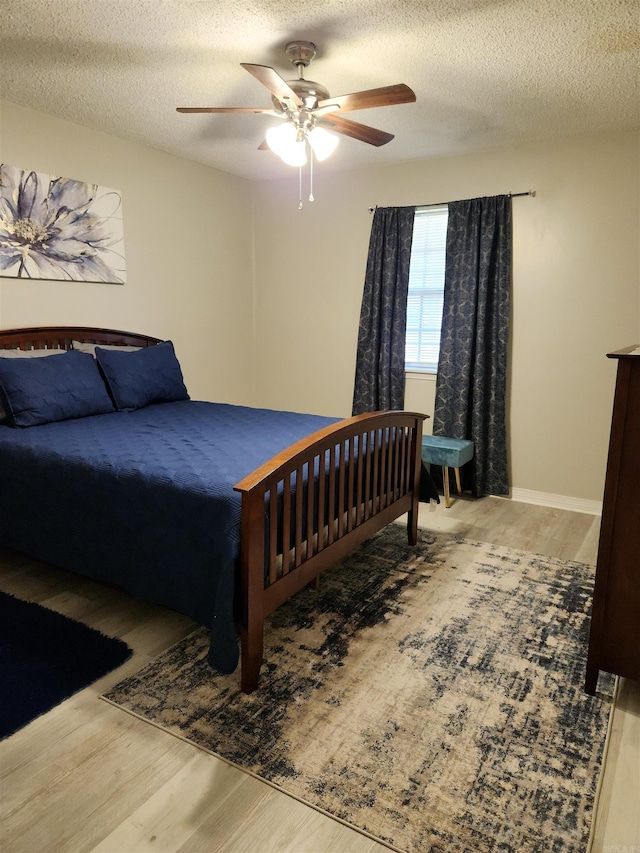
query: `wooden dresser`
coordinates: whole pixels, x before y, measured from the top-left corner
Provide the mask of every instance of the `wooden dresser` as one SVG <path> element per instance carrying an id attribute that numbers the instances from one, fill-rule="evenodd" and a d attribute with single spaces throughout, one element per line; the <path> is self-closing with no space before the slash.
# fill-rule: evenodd
<path id="1" fill-rule="evenodd" d="M 586 693 L 595 693 L 599 670 L 640 681 L 640 355 L 630 355 L 639 347 L 633 346 L 609 354 L 618 364 L 601 524 L 585 686 Z"/>

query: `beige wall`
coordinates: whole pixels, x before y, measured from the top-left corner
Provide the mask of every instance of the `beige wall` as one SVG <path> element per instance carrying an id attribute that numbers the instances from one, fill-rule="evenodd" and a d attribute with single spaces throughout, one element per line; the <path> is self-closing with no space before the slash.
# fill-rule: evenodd
<path id="1" fill-rule="evenodd" d="M 344 174 L 330 174 L 318 166 L 315 177 L 315 202 L 297 210 L 298 178 L 258 185 L 255 192 L 256 339 L 256 404 L 339 415 L 350 414 L 359 316 L 371 219 L 369 209 L 374 206 L 419 204 L 534 189 L 537 197 L 514 198 L 513 320 L 509 389 L 510 477 L 514 488 L 596 502 L 602 497 L 616 365 L 604 355 L 609 351 L 640 341 L 639 180 L 639 137 L 635 132 L 580 138 L 550 145 L 515 148 L 468 156 L 395 165 Z M 419 381 L 408 383 L 406 407 L 431 411 L 434 383 Z"/>
<path id="2" fill-rule="evenodd" d="M 0 162 L 118 189 L 122 193 L 127 274 L 127 285 L 0 279 L 0 325 L 5 328 L 34 325 L 82 324 L 137 331 L 174 340 L 192 398 L 250 403 L 253 323 L 253 286 L 250 182 L 138 145 L 4 102 L 0 102 Z"/>
<path id="3" fill-rule="evenodd" d="M 193 397 L 337 415 L 350 414 L 360 305 L 373 206 L 417 204 L 535 189 L 537 197 L 514 199 L 513 317 L 509 393 L 510 467 L 513 488 L 592 501 L 601 501 L 615 372 L 605 353 L 640 340 L 639 134 L 608 134 L 563 142 L 337 174 L 316 168 L 315 202 L 298 211 L 298 176 L 257 184 L 7 103 L 0 101 L 0 162 L 113 187 L 122 191 L 128 280 L 126 286 L 0 279 L 0 325 L 85 324 L 142 331 L 174 340 Z M 434 383 L 420 379 L 407 382 L 406 408 L 432 412 Z"/>

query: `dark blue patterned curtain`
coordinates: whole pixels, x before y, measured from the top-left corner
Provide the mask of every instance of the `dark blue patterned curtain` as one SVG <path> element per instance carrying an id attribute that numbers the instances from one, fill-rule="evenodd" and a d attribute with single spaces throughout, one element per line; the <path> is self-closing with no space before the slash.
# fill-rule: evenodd
<path id="1" fill-rule="evenodd" d="M 386 409 L 402 409 L 404 405 L 405 365 L 405 341 L 409 271 L 415 207 L 377 208 L 373 218 L 360 320 L 353 406 L 353 414 Z"/>
<path id="2" fill-rule="evenodd" d="M 433 434 L 474 440 L 474 458 L 468 467 L 472 469 L 470 487 L 475 496 L 504 495 L 509 493 L 507 464 L 505 399 L 510 306 L 512 225 L 510 196 L 496 196 L 449 203 L 443 319 L 436 390 Z"/>

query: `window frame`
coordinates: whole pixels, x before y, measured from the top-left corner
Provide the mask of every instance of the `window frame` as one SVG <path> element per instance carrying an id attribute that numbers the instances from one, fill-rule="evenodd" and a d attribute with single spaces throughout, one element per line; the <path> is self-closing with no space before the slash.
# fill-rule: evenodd
<path id="1" fill-rule="evenodd" d="M 407 324 L 405 334 L 405 374 L 436 375 L 440 346 L 446 253 L 446 237 L 448 218 L 448 204 L 417 207 L 415 213 L 409 276 L 409 288 L 407 298 Z M 419 358 L 423 349 L 432 351 L 432 358 Z M 409 347 L 413 347 L 418 358 L 408 359 Z M 413 318 L 417 313 L 419 322 L 414 322 Z M 414 336 L 413 340 L 408 339 L 410 335 Z"/>

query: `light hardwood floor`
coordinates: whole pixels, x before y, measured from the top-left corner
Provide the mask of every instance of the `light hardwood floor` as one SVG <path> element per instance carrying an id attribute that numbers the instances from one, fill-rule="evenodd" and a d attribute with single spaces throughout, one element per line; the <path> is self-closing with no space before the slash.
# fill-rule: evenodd
<path id="1" fill-rule="evenodd" d="M 231 853 L 319 853 L 324 852 L 373 853 L 387 848 L 194 747 L 97 699 L 100 694 L 189 632 L 194 625 L 183 616 L 135 600 L 122 593 L 68 573 L 36 564 L 16 555 L 0 552 L 0 588 L 24 598 L 40 602 L 109 634 L 122 637 L 134 650 L 132 660 L 0 744 L 0 849 L 5 853 L 110 853 L 224 851 Z M 429 529 L 456 532 L 468 538 L 594 564 L 599 530 L 598 517 L 493 498 L 455 500 L 451 508 L 421 506 L 420 525 Z M 622 681 L 611 733 L 595 827 L 593 853 L 640 852 L 640 684 Z"/>

